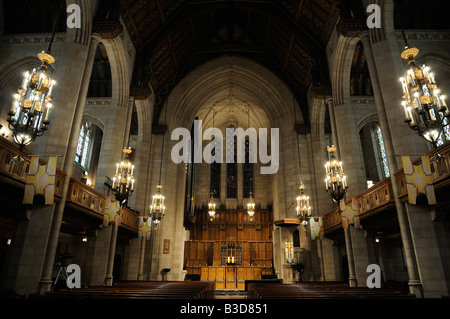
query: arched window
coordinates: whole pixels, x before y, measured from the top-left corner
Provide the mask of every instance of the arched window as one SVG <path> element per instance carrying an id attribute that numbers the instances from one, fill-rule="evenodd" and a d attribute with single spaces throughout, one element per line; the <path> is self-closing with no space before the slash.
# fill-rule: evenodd
<path id="1" fill-rule="evenodd" d="M 385 146 L 380 124 L 377 122 L 370 122 L 363 126 L 360 131 L 360 137 L 364 160 L 364 163 L 368 185 L 379 181 L 390 176 Z"/>
<path id="2" fill-rule="evenodd" d="M 249 194 L 251 190 L 252 192 L 253 186 L 253 163 L 250 162 L 249 151 L 249 140 L 247 136 L 245 143 L 245 162 L 243 165 L 243 198 L 249 198 Z"/>
<path id="3" fill-rule="evenodd" d="M 228 198 L 237 198 L 237 184 L 238 186 L 237 179 L 237 138 L 235 135 L 227 136 L 226 142 L 227 146 L 226 148 L 227 152 L 226 156 L 227 160 L 226 185 L 226 191 L 227 189 L 226 196 Z M 231 162 L 232 154 L 229 153 L 233 150 L 234 156 L 234 160 L 232 164 Z M 232 128 L 234 127 L 229 127 Z"/>
<path id="4" fill-rule="evenodd" d="M 213 197 L 216 198 L 220 198 L 220 177 L 221 165 L 215 161 L 213 161 L 210 165 L 210 172 L 211 176 L 210 183 L 210 193 L 214 193 Z M 211 152 L 211 156 L 215 156 L 215 148 L 213 148 Z"/>
<path id="5" fill-rule="evenodd" d="M 386 152 L 383 138 L 381 128 L 379 124 L 380 123 L 376 123 L 375 131 L 376 133 L 379 154 L 381 161 L 384 177 L 384 178 L 389 177 L 390 177 L 390 174 L 388 165 Z"/>
<path id="6" fill-rule="evenodd" d="M 92 138 L 92 126 L 90 122 L 85 122 L 80 129 L 79 136 L 76 148 L 74 162 L 81 166 L 83 169 L 88 170 L 88 160 L 91 146 Z"/>

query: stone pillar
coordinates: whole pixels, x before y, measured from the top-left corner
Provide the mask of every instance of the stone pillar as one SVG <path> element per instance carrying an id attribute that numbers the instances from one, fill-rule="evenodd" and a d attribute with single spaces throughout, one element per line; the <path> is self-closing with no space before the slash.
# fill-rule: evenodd
<path id="1" fill-rule="evenodd" d="M 408 222 L 404 207 L 399 198 L 399 191 L 397 182 L 394 173 L 398 169 L 393 146 L 392 138 L 387 115 L 386 107 L 384 103 L 377 70 L 368 32 L 366 31 L 359 35 L 364 46 L 371 80 L 381 128 L 385 144 L 387 158 L 390 174 L 393 193 L 400 229 L 408 270 L 410 291 L 411 293 L 420 294 L 420 283 L 417 271 L 417 267 L 412 244 Z"/>
<path id="2" fill-rule="evenodd" d="M 147 242 L 146 238 L 141 238 L 140 253 L 139 261 L 138 276 L 138 280 L 144 280 L 144 272 L 143 274 L 144 266 L 145 254 L 146 242 Z"/>
<path id="3" fill-rule="evenodd" d="M 113 282 L 113 270 L 115 253 L 117 237 L 118 230 L 118 226 L 116 222 L 115 223 L 111 225 L 112 229 L 111 237 L 109 245 L 109 250 L 108 259 L 107 270 L 105 280 L 105 285 L 108 286 L 112 286 Z"/>
<path id="4" fill-rule="evenodd" d="M 89 286 L 101 286 L 105 284 L 105 280 L 109 250 L 109 245 L 112 231 L 112 227 L 103 227 L 94 231 L 94 234 L 88 238 L 87 247 L 87 258 L 84 266 L 82 269 L 82 275 L 81 279 L 83 284 Z"/>
<path id="5" fill-rule="evenodd" d="M 5 275 L 2 279 L 2 290 L 8 292 L 13 292 L 20 295 L 31 294 L 37 293 L 39 289 L 39 281 L 43 263 L 54 210 L 54 205 L 35 205 L 32 210 L 27 210 L 23 212 L 23 216 L 19 221 L 14 240 L 11 253 L 5 271 Z"/>
<path id="6" fill-rule="evenodd" d="M 449 287 L 447 286 L 446 271 L 448 274 L 448 270 L 444 269 L 443 260 L 448 256 L 442 256 L 439 246 L 437 235 L 433 223 L 431 212 L 428 206 L 412 205 L 407 203 L 406 206 L 408 217 L 417 264 L 423 290 L 423 297 L 428 298 L 439 298 L 449 295 Z"/>
<path id="7" fill-rule="evenodd" d="M 353 253 L 352 240 L 350 230 L 350 226 L 345 230 L 344 230 L 346 249 L 348 262 L 349 274 L 349 286 L 352 287 L 357 287 L 357 280 L 355 270 L 355 266 Z"/>
<path id="8" fill-rule="evenodd" d="M 368 274 L 366 271 L 368 265 L 376 263 L 374 242 L 372 237 L 368 236 L 366 231 L 356 229 L 353 227 L 349 227 L 350 233 L 351 233 L 353 254 L 354 258 L 355 269 L 355 273 L 358 287 L 365 287 L 367 279 Z"/>
<path id="9" fill-rule="evenodd" d="M 85 99 L 86 97 L 95 56 L 96 49 L 100 40 L 99 36 L 94 34 L 92 36 L 86 61 L 81 88 L 79 93 L 74 115 L 72 122 L 70 133 L 69 140 L 65 154 L 63 170 L 66 174 L 62 190 L 63 197 L 61 199 L 56 205 L 45 260 L 44 266 L 41 277 L 41 282 L 40 293 L 42 294 L 51 289 L 52 282 L 51 278 L 53 266 L 60 230 L 61 224 L 68 192 L 70 179 L 72 175 L 73 167 L 73 158 L 74 158 L 79 129 L 80 127 L 85 104 Z M 70 86 L 68 82 L 65 86 Z"/>

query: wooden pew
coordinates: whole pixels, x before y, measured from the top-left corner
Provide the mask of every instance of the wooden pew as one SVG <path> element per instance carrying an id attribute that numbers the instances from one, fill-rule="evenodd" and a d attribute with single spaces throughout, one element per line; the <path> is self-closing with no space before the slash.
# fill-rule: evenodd
<path id="1" fill-rule="evenodd" d="M 331 299 L 371 299 L 375 298 L 382 299 L 391 299 L 398 298 L 402 299 L 411 298 L 415 298 L 415 296 L 410 294 L 406 294 L 396 290 L 390 289 L 371 289 L 362 287 L 352 288 L 342 283 L 334 282 L 330 283 L 322 282 L 289 284 L 271 283 L 253 282 L 248 284 L 247 299 L 316 299 L 320 298 Z"/>
<path id="2" fill-rule="evenodd" d="M 150 299 L 213 299 L 215 296 L 215 288 L 214 283 L 206 282 L 158 282 L 136 281 L 128 281 L 115 284 L 110 287 L 93 287 L 68 290 L 64 290 L 57 292 L 48 292 L 45 297 L 52 298 L 94 299 L 124 298 L 133 299 L 139 298 Z"/>

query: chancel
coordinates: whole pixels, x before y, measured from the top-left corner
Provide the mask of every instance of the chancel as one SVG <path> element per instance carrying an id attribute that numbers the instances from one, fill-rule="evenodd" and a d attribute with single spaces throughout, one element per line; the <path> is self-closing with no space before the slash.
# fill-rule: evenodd
<path id="1" fill-rule="evenodd" d="M 0 9 L 0 295 L 10 298 L 125 299 L 359 299 L 369 298 L 442 299 L 450 297 L 450 115 L 446 99 L 450 92 L 450 26 L 448 1 L 388 0 L 183 1 L 179 0 L 1 0 Z M 177 314 L 213 315 L 219 307 L 185 302 Z M 69 284 L 61 274 L 71 275 Z"/>

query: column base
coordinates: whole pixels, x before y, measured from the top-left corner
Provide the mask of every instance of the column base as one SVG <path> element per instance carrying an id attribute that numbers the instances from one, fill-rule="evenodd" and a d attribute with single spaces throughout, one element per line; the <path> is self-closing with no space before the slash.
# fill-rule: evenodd
<path id="1" fill-rule="evenodd" d="M 111 275 L 107 275 L 105 279 L 105 285 L 108 286 L 112 286 L 113 282 L 113 276 Z"/>
<path id="2" fill-rule="evenodd" d="M 410 280 L 408 283 L 409 288 L 409 292 L 419 298 L 423 298 L 424 297 L 423 288 L 420 281 L 418 280 Z"/>
<path id="3" fill-rule="evenodd" d="M 45 295 L 46 293 L 51 291 L 52 286 L 53 282 L 50 278 L 45 278 L 47 279 L 42 279 L 39 284 L 39 294 L 41 295 Z"/>
<path id="4" fill-rule="evenodd" d="M 349 286 L 352 287 L 357 287 L 357 281 L 356 277 L 352 276 L 350 276 L 349 279 Z"/>

